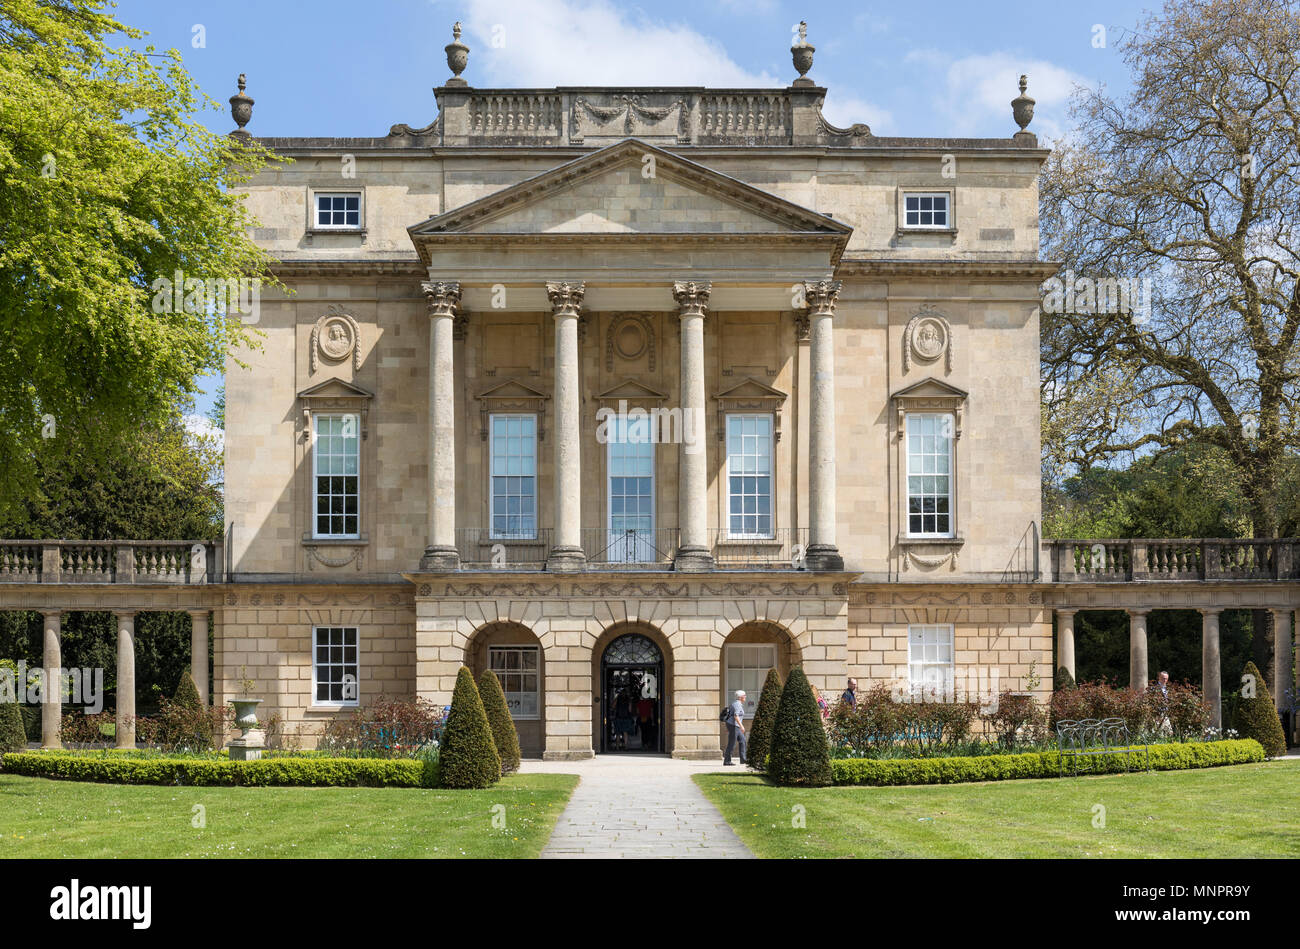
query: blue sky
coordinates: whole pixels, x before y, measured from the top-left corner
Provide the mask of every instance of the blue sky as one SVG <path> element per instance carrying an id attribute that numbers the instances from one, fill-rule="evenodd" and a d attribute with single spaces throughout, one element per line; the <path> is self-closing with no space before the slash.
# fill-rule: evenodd
<path id="1" fill-rule="evenodd" d="M 224 106 L 241 71 L 256 102 L 249 132 L 269 136 L 380 136 L 397 122 L 423 127 L 437 114 L 432 89 L 450 77 L 444 54 L 454 20 L 462 21 L 470 56 L 465 78 L 474 86 L 635 85 L 785 86 L 796 76 L 788 53 L 799 19 L 808 20 L 808 41 L 817 48 L 810 77 L 828 88 L 825 114 L 837 126 L 866 121 L 880 135 L 1006 136 L 1015 131 L 1010 107 L 1019 74 L 1026 73 L 1037 104 L 1032 130 L 1049 139 L 1069 128 L 1067 104 L 1074 83 L 1124 89 L 1128 75 L 1117 49 L 1124 31 L 1134 29 L 1156 4 L 1094 0 L 1084 4 L 1029 2 L 785 2 L 781 0 L 662 0 L 653 4 L 597 0 L 318 0 L 309 3 L 284 0 L 118 0 L 119 20 L 146 31 L 153 46 L 179 49 L 190 72 L 224 110 L 206 114 L 208 126 L 223 132 L 234 127 Z M 197 410 L 206 411 L 218 380 L 208 379 Z"/>

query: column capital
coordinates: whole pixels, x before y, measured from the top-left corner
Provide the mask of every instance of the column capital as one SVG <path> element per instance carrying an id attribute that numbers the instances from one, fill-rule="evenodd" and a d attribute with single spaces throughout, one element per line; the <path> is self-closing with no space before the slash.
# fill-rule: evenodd
<path id="1" fill-rule="evenodd" d="M 1145 607 L 1140 608 L 1126 608 L 1125 611 L 1130 617 L 1145 617 L 1151 612 L 1151 608 Z"/>
<path id="2" fill-rule="evenodd" d="M 459 282 L 440 282 L 423 282 L 421 286 L 426 299 L 428 314 L 431 318 L 456 316 L 461 297 L 461 286 Z"/>
<path id="3" fill-rule="evenodd" d="M 1080 609 L 1074 607 L 1066 608 L 1053 607 L 1053 611 L 1057 616 L 1074 617 Z"/>
<path id="4" fill-rule="evenodd" d="M 112 611 L 114 615 L 119 621 L 123 619 L 129 619 L 134 620 L 138 612 L 140 611 L 132 609 L 113 609 Z"/>
<path id="5" fill-rule="evenodd" d="M 551 304 L 553 315 L 558 318 L 579 318 L 585 295 L 585 282 L 570 283 L 566 282 L 547 282 L 546 287 L 548 298 Z"/>
<path id="6" fill-rule="evenodd" d="M 1218 617 L 1226 608 L 1219 606 L 1213 607 L 1203 607 L 1197 608 L 1197 611 L 1206 617 L 1211 616 Z"/>
<path id="7" fill-rule="evenodd" d="M 833 315 L 842 283 L 838 281 L 825 279 L 816 281 L 803 281 L 804 300 L 812 315 Z"/>
<path id="8" fill-rule="evenodd" d="M 673 284 L 673 296 L 679 307 L 679 317 L 696 316 L 703 317 L 708 306 L 711 292 L 711 282 L 678 281 Z"/>

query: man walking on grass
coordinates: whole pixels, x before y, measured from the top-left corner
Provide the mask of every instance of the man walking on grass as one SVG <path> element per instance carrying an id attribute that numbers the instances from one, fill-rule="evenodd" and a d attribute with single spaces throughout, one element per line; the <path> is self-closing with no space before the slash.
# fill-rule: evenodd
<path id="1" fill-rule="evenodd" d="M 747 739 L 743 723 L 745 715 L 745 705 L 746 693 L 742 690 L 737 690 L 735 694 L 735 699 L 730 708 L 731 715 L 726 722 L 728 737 L 723 766 L 732 766 L 732 751 L 738 740 L 740 764 L 745 764 L 747 760 Z"/>

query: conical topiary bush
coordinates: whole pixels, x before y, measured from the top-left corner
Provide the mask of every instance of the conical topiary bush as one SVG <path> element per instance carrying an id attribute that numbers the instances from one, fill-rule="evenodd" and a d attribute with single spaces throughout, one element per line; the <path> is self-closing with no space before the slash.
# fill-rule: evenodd
<path id="1" fill-rule="evenodd" d="M 1286 753 L 1287 745 L 1276 708 L 1266 682 L 1253 662 L 1248 662 L 1243 671 L 1243 680 L 1254 682 L 1254 697 L 1242 696 L 1238 703 L 1233 724 L 1239 738 L 1253 738 L 1261 744 L 1268 758 L 1279 757 Z"/>
<path id="2" fill-rule="evenodd" d="M 497 676 L 491 669 L 485 669 L 478 679 L 479 691 L 492 733 L 495 745 L 500 757 L 502 774 L 508 774 L 518 770 L 521 758 L 517 731 L 509 711 L 504 694 Z"/>
<path id="3" fill-rule="evenodd" d="M 19 752 L 26 750 L 27 742 L 20 705 L 17 701 L 0 701 L 0 754 L 4 753 Z"/>
<path id="4" fill-rule="evenodd" d="M 782 690 L 773 729 L 767 768 L 768 775 L 779 785 L 825 786 L 832 782 L 828 743 L 819 707 L 814 699 L 811 687 L 801 668 L 795 667 Z"/>
<path id="5" fill-rule="evenodd" d="M 202 708 L 202 702 L 195 682 L 190 672 L 183 672 L 178 683 L 172 698 L 174 703 L 183 707 L 196 710 Z"/>
<path id="6" fill-rule="evenodd" d="M 760 694 L 759 702 L 750 726 L 747 747 L 749 768 L 758 771 L 765 771 L 766 761 L 770 751 L 772 728 L 782 693 L 782 684 L 776 668 L 769 670 Z"/>
<path id="7" fill-rule="evenodd" d="M 450 788 L 487 788 L 501 778 L 501 760 L 494 743 L 491 728 L 479 692 L 469 668 L 462 666 L 459 670 L 450 709 L 439 749 L 439 765 L 441 785 Z"/>

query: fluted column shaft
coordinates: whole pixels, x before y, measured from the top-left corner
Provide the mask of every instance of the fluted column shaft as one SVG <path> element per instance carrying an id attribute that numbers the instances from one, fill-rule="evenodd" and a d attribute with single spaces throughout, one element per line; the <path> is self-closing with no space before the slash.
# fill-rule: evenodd
<path id="1" fill-rule="evenodd" d="M 1147 610 L 1128 610 L 1130 629 L 1130 688 L 1144 692 L 1149 683 L 1147 633 Z"/>
<path id="2" fill-rule="evenodd" d="M 43 614 L 43 661 L 44 673 L 41 716 L 41 744 L 43 748 L 61 748 L 61 707 L 63 678 L 61 674 L 61 612 Z"/>
<path id="3" fill-rule="evenodd" d="M 190 611 L 192 627 L 191 636 L 191 674 L 199 693 L 201 703 L 206 706 L 209 700 L 208 683 L 208 660 L 209 626 L 208 611 Z"/>
<path id="4" fill-rule="evenodd" d="M 455 385 L 453 355 L 453 321 L 460 302 L 460 285 L 452 281 L 423 284 L 430 320 L 429 355 L 429 418 L 427 547 L 420 563 L 423 569 L 456 569 L 459 564 L 455 539 L 456 496 L 455 421 Z"/>
<path id="5" fill-rule="evenodd" d="M 555 531 L 552 549 L 548 558 L 548 570 L 559 571 L 580 569 L 585 561 L 581 545 L 581 488 L 580 395 L 578 341 L 578 322 L 585 291 L 585 284 L 547 283 L 547 292 L 552 306 L 555 328 L 555 422 L 553 432 L 555 459 Z"/>
<path id="6" fill-rule="evenodd" d="M 117 677 L 115 727 L 116 744 L 118 748 L 134 749 L 136 745 L 135 658 L 134 642 L 135 634 L 135 614 L 131 612 L 116 613 L 118 629 L 117 644 Z"/>
<path id="7" fill-rule="evenodd" d="M 714 565 L 707 538 L 707 441 L 704 437 L 705 392 L 704 323 L 711 287 L 709 283 L 679 282 L 674 285 L 674 297 L 679 307 L 681 353 L 680 358 L 680 382 L 682 406 L 682 433 L 692 435 L 692 444 L 684 438 L 678 447 L 679 469 L 679 546 L 674 568 L 681 571 L 708 570 Z"/>
<path id="8" fill-rule="evenodd" d="M 1066 669 L 1072 679 L 1077 679 L 1075 653 L 1075 611 L 1058 609 L 1055 612 L 1057 623 L 1057 667 Z"/>
<path id="9" fill-rule="evenodd" d="M 1210 727 L 1222 729 L 1221 661 L 1220 656 L 1220 622 L 1221 614 L 1218 609 L 1202 609 L 1202 694 L 1211 711 Z"/>
<path id="10" fill-rule="evenodd" d="M 844 565 L 836 544 L 836 479 L 833 314 L 841 284 L 837 280 L 804 283 L 805 300 L 810 310 L 810 368 L 809 501 L 809 544 L 806 556 L 807 565 L 812 569 L 841 570 Z"/>

